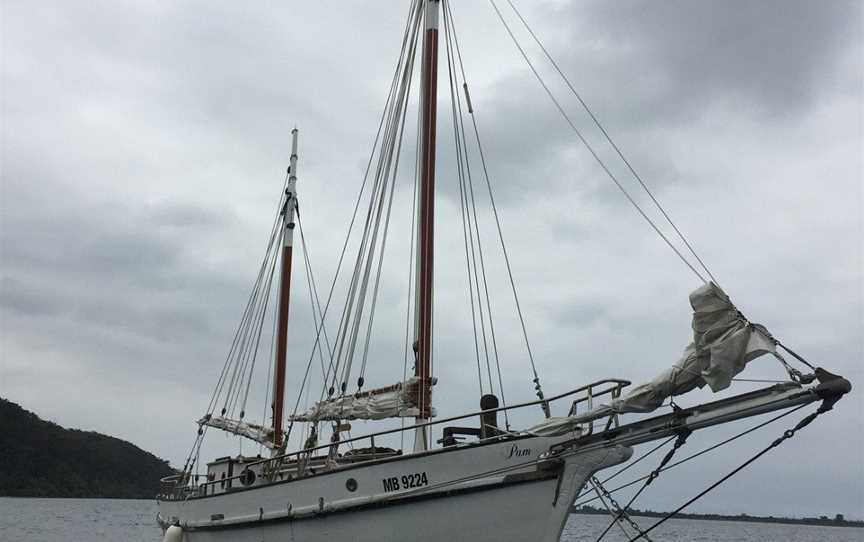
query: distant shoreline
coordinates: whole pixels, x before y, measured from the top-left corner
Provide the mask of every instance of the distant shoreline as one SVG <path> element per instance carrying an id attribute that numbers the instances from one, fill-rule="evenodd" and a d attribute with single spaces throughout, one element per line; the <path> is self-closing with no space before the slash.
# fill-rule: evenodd
<path id="1" fill-rule="evenodd" d="M 826 516 L 802 518 L 794 518 L 766 516 L 753 516 L 745 514 L 735 515 L 685 513 L 675 514 L 676 519 L 684 519 L 718 521 L 729 521 L 759 523 L 804 525 L 864 528 L 864 521 L 858 520 L 848 520 L 839 515 L 832 518 Z M 595 515 L 609 515 L 608 510 L 585 506 L 578 509 L 574 508 L 570 513 L 574 514 Z M 643 511 L 634 509 L 629 513 L 633 516 L 655 518 L 661 518 L 667 516 L 666 512 Z"/>
<path id="2" fill-rule="evenodd" d="M 0 470 L 0 495 L 11 497 L 64 498 L 152 499 L 160 491 L 160 479 L 176 472 L 167 462 L 124 440 L 91 431 L 68 429 L 42 419 L 13 402 L 0 398 L 0 454 L 3 464 Z"/>

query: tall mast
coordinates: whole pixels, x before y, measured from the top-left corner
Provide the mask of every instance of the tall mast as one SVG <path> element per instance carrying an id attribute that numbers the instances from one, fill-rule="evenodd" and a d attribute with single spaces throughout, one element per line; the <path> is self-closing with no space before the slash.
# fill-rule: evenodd
<path id="1" fill-rule="evenodd" d="M 421 85 L 421 171 L 418 213 L 417 290 L 415 344 L 417 348 L 415 374 L 420 380 L 420 415 L 417 419 L 418 424 L 428 420 L 431 406 L 431 364 L 433 321 L 434 192 L 436 139 L 437 80 L 438 48 L 439 0 L 425 0 L 425 29 L 423 41 Z M 415 437 L 415 450 L 421 451 L 428 448 L 428 437 L 425 427 L 417 430 Z"/>
<path id="2" fill-rule="evenodd" d="M 277 327 L 277 346 L 275 362 L 273 398 L 273 440 L 277 451 L 283 443 L 284 393 L 286 376 L 287 336 L 292 262 L 294 218 L 297 200 L 296 195 L 298 131 L 295 127 L 292 131 L 292 149 L 285 195 L 285 202 L 282 211 L 282 219 L 283 229 L 282 234 L 281 267 Z"/>

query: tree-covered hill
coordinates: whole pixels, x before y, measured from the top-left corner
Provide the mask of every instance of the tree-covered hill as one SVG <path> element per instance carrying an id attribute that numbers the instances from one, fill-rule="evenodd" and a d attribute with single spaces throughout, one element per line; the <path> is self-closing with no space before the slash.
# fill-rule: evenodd
<path id="1" fill-rule="evenodd" d="M 158 492 L 159 479 L 174 472 L 167 462 L 123 440 L 97 433 L 64 428 L 44 420 L 14 403 L 0 398 L 0 496 L 54 497 L 151 498 Z"/>

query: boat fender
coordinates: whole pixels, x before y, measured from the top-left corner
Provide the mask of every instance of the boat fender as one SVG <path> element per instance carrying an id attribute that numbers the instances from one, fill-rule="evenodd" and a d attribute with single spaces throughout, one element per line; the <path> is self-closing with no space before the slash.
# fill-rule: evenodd
<path id="1" fill-rule="evenodd" d="M 182 528 L 176 525 L 172 525 L 166 529 L 163 540 L 163 542 L 182 542 L 183 538 L 183 533 Z"/>

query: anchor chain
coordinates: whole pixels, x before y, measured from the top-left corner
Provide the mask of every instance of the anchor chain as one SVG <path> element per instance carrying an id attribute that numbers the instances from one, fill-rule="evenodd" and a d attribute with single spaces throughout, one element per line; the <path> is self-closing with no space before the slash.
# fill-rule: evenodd
<path id="1" fill-rule="evenodd" d="M 615 512 L 614 520 L 618 521 L 625 520 L 638 533 L 644 533 L 642 529 L 627 511 L 626 509 L 622 508 L 615 498 L 610 493 L 596 477 L 592 475 L 591 482 L 597 490 L 601 492 L 604 498 L 608 500 Z M 642 536 L 649 542 L 654 542 L 646 535 Z"/>
<path id="2" fill-rule="evenodd" d="M 692 431 L 687 428 L 681 428 L 677 433 L 677 437 L 672 449 L 670 449 L 661 461 L 657 468 L 652 471 L 641 488 L 636 493 L 622 509 L 626 512 L 635 501 L 642 493 L 660 474 L 666 465 L 671 461 L 678 449 L 684 445 Z M 619 518 L 615 518 L 600 535 L 595 542 L 600 542 L 607 534 Z M 647 532 L 640 529 L 640 533 Z"/>

